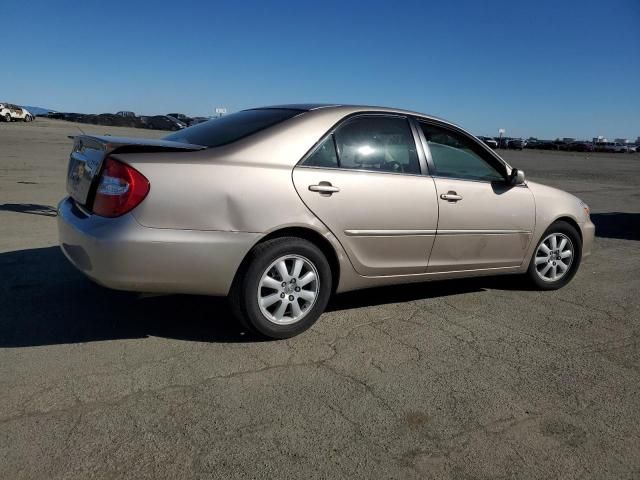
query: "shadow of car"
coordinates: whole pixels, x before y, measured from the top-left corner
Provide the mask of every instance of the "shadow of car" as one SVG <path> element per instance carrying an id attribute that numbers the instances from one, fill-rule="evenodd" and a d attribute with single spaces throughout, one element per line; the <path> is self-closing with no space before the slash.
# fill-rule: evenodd
<path id="1" fill-rule="evenodd" d="M 70 265 L 58 247 L 47 247 L 0 253 L 0 347 L 5 348 L 90 342 L 120 339 L 159 337 L 190 341 L 228 343 L 265 341 L 245 331 L 233 318 L 226 298 L 190 295 L 173 295 L 151 296 L 113 290 L 96 285 Z M 526 282 L 507 277 L 484 277 L 461 280 L 424 284 L 381 287 L 340 294 L 333 299 L 327 311 L 336 311 L 495 289 L 510 290 L 530 290 Z"/>

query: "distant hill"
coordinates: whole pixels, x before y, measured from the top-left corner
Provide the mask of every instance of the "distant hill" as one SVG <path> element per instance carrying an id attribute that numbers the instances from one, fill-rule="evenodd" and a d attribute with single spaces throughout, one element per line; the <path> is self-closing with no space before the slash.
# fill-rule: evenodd
<path id="1" fill-rule="evenodd" d="M 30 106 L 23 106 L 21 107 L 25 108 L 35 115 L 46 115 L 50 112 L 57 112 L 54 110 L 40 107 Z"/>

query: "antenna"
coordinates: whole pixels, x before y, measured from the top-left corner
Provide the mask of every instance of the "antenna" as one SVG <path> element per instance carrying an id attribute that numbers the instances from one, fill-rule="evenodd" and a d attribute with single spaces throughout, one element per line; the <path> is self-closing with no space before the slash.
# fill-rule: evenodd
<path id="1" fill-rule="evenodd" d="M 76 125 L 76 126 L 80 131 L 84 136 L 85 134 L 85 133 L 80 127 Z"/>

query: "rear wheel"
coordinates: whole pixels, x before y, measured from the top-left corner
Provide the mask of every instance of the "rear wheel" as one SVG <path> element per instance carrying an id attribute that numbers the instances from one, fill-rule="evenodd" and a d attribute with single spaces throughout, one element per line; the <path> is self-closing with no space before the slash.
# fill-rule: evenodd
<path id="1" fill-rule="evenodd" d="M 580 236 L 573 226 L 563 221 L 559 221 L 552 224 L 543 235 L 535 250 L 527 273 L 532 282 L 541 290 L 552 290 L 560 288 L 567 284 L 574 276 L 580 264 L 582 247 Z"/>
<path id="2" fill-rule="evenodd" d="M 10 114 L 7 113 L 4 117 L 4 118 L 7 123 L 11 122 L 11 118 Z"/>
<path id="3" fill-rule="evenodd" d="M 292 337 L 304 331 L 314 324 L 326 307 L 332 290 L 332 278 L 329 263 L 321 250 L 309 241 L 295 237 L 284 237 L 267 241 L 256 246 L 250 253 L 234 282 L 230 294 L 231 307 L 235 315 L 246 328 L 263 336 L 279 339 Z"/>

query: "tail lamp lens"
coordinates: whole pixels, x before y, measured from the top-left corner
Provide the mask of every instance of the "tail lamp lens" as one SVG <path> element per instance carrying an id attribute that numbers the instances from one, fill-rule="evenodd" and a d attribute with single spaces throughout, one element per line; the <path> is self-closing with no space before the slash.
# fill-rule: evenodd
<path id="1" fill-rule="evenodd" d="M 130 211 L 142 202 L 150 190 L 149 180 L 131 166 L 109 157 L 106 159 L 94 200 L 92 209 L 95 214 L 107 217 L 118 217 Z"/>

